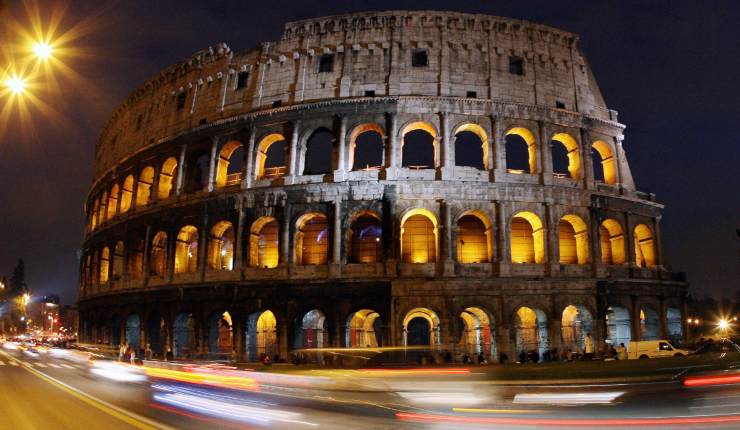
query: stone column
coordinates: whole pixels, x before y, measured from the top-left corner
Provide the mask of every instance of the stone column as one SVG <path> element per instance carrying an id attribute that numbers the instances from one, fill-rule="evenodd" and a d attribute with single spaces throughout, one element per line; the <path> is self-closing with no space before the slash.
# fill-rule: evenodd
<path id="1" fill-rule="evenodd" d="M 342 199 L 338 198 L 334 201 L 333 208 L 334 215 L 333 226 L 333 233 L 332 237 L 333 241 L 332 252 L 332 264 L 339 265 L 341 261 L 341 253 L 342 231 L 341 201 Z"/>
<path id="2" fill-rule="evenodd" d="M 492 117 L 493 130 L 493 134 L 492 138 L 493 142 L 493 152 L 491 155 L 492 161 L 488 163 L 491 164 L 494 171 L 494 179 L 496 180 L 503 177 L 507 173 L 506 156 L 506 151 L 505 132 L 501 118 Z"/>
<path id="3" fill-rule="evenodd" d="M 559 274 L 560 268 L 559 243 L 558 238 L 558 219 L 556 219 L 556 212 L 550 203 L 545 203 L 545 216 L 543 228 L 544 229 L 543 236 L 545 239 L 545 254 L 543 262 L 545 264 L 549 263 L 548 267 L 551 275 Z"/>
<path id="4" fill-rule="evenodd" d="M 334 171 L 334 182 L 340 182 L 344 181 L 346 177 L 346 173 L 348 169 L 346 165 L 347 155 L 346 136 L 347 118 L 344 114 L 339 116 L 340 123 L 339 130 L 339 134 L 337 138 L 338 162 L 337 170 Z"/>
<path id="5" fill-rule="evenodd" d="M 442 179 L 452 179 L 455 163 L 455 159 L 454 144 L 451 140 L 449 126 L 449 114 L 446 112 L 440 112 L 440 143 L 436 152 L 437 163 L 437 167 L 441 166 L 441 175 Z"/>
<path id="6" fill-rule="evenodd" d="M 155 203 L 159 198 L 158 194 L 160 177 L 162 164 L 160 163 L 154 166 L 153 165 L 154 174 L 149 197 L 148 204 Z M 176 178 L 175 186 L 177 186 L 179 179 Z"/>
<path id="7" fill-rule="evenodd" d="M 664 256 L 662 244 L 662 236 L 660 224 L 661 218 L 660 216 L 653 218 L 653 232 L 654 238 L 653 238 L 655 257 L 656 266 L 661 269 L 665 268 L 666 264 L 664 260 Z"/>
<path id="8" fill-rule="evenodd" d="M 214 190 L 215 186 L 216 172 L 218 164 L 217 162 L 218 156 L 219 137 L 212 137 L 212 143 L 210 152 L 208 172 L 208 179 L 204 191 L 211 192 Z"/>
<path id="9" fill-rule="evenodd" d="M 151 225 L 147 225 L 145 234 L 144 243 L 144 248 L 143 250 L 144 254 L 142 260 L 143 271 L 142 276 L 142 286 L 145 287 L 148 285 L 149 276 L 150 272 L 150 250 L 151 242 L 152 238 Z"/>
<path id="10" fill-rule="evenodd" d="M 628 264 L 630 268 L 636 268 L 636 253 L 634 240 L 634 236 L 632 214 L 628 212 L 624 213 L 625 219 L 625 230 L 623 234 L 626 247 L 626 251 L 628 255 L 626 256 L 625 260 Z"/>
<path id="11" fill-rule="evenodd" d="M 244 219 L 245 217 L 243 204 L 243 200 L 239 200 L 238 205 L 238 218 L 237 225 L 235 231 L 236 235 L 234 247 L 234 270 L 241 272 L 243 267 L 244 253 L 243 237 L 244 235 Z"/>
<path id="12" fill-rule="evenodd" d="M 209 235 L 208 226 L 208 215 L 206 212 L 203 216 L 202 224 L 199 229 L 198 257 L 197 270 L 200 274 L 200 278 L 202 281 L 205 277 L 205 274 L 207 266 L 207 252 Z"/>
<path id="13" fill-rule="evenodd" d="M 444 224 L 442 237 L 444 238 L 442 250 L 443 274 L 445 276 L 454 276 L 454 262 L 452 258 L 452 223 L 451 208 L 449 202 L 445 201 L 441 203 L 443 211 L 443 218 Z"/>
<path id="14" fill-rule="evenodd" d="M 538 171 L 541 172 L 541 183 L 544 185 L 551 185 L 553 181 L 552 149 L 550 143 L 550 133 L 543 121 L 538 121 L 538 128 L 539 132 L 537 138 L 540 144 L 538 150 L 540 156 L 536 157 L 538 164 Z"/>
<path id="15" fill-rule="evenodd" d="M 283 218 L 281 235 L 280 246 L 281 244 L 280 250 L 279 265 L 290 265 L 292 264 L 290 252 L 290 230 L 291 221 L 290 223 L 291 216 L 290 205 L 286 202 L 284 209 L 284 214 Z"/>
<path id="16" fill-rule="evenodd" d="M 186 157 L 187 145 L 183 144 L 181 147 L 177 169 L 176 188 L 176 195 L 179 196 L 182 192 L 184 184 L 184 166 L 186 161 Z"/>
<path id="17" fill-rule="evenodd" d="M 136 210 L 137 206 L 138 190 L 139 186 L 140 174 L 141 173 L 139 169 L 135 170 L 134 179 L 132 186 L 133 188 L 131 194 L 131 200 L 130 205 L 129 212 L 133 212 Z"/>
<path id="18" fill-rule="evenodd" d="M 640 341 L 642 336 L 640 322 L 640 308 L 636 296 L 631 296 L 631 316 L 630 314 L 631 322 L 631 331 L 632 329 L 631 338 L 633 340 Z"/>
<path id="19" fill-rule="evenodd" d="M 255 157 L 254 150 L 256 135 L 256 128 L 252 126 L 249 132 L 248 145 L 247 150 L 245 156 L 246 157 L 245 170 L 243 176 L 242 184 L 242 188 L 250 188 L 256 175 L 254 171 L 254 165 Z"/>
<path id="20" fill-rule="evenodd" d="M 293 122 L 290 145 L 289 169 L 288 176 L 285 183 L 290 184 L 294 182 L 295 178 L 298 174 L 297 170 L 298 168 L 298 158 L 297 160 L 299 134 L 301 123 L 300 119 Z"/>
<path id="21" fill-rule="evenodd" d="M 495 250 L 497 254 L 499 272 L 499 276 L 509 276 L 511 267 L 511 241 L 510 228 L 508 223 L 508 219 L 511 214 L 511 210 L 507 203 L 496 202 L 496 223 L 498 228 L 496 230 L 496 243 Z"/>
<path id="22" fill-rule="evenodd" d="M 585 188 L 591 190 L 596 189 L 592 153 L 590 142 L 590 137 L 587 129 L 582 128 L 580 129 L 582 162 L 582 169 L 584 173 Z"/>

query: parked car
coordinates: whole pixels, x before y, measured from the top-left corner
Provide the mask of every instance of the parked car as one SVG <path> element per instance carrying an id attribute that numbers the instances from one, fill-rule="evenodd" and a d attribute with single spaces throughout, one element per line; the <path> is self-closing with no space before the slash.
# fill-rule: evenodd
<path id="1" fill-rule="evenodd" d="M 631 341 L 629 345 L 628 354 L 628 359 L 641 359 L 680 356 L 689 355 L 691 352 L 687 350 L 677 348 L 671 345 L 668 340 L 648 340 L 646 341 Z"/>
<path id="2" fill-rule="evenodd" d="M 694 352 L 694 354 L 724 353 L 740 353 L 740 346 L 739 346 L 731 340 L 726 338 L 723 338 L 716 341 L 709 341 L 705 342 L 698 347 Z"/>

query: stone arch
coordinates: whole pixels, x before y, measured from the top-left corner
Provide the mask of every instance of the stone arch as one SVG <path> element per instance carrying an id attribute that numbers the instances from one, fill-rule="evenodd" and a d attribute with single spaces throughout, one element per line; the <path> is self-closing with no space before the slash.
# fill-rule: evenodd
<path id="1" fill-rule="evenodd" d="M 303 174 L 307 175 L 318 174 L 330 174 L 333 170 L 334 159 L 335 135 L 328 127 L 318 127 L 310 133 L 306 139 L 304 148 L 303 161 Z"/>
<path id="2" fill-rule="evenodd" d="M 630 342 L 632 337 L 631 320 L 630 314 L 627 308 L 623 306 L 615 305 L 607 308 L 605 317 L 606 323 L 606 342 L 616 348 L 622 344 L 624 344 L 625 348 L 629 348 Z"/>
<path id="3" fill-rule="evenodd" d="M 523 306 L 516 310 L 514 324 L 515 328 L 516 350 L 519 356 L 523 350 L 526 354 L 531 351 L 537 351 L 541 360 L 548 347 L 548 341 L 547 320 L 546 315 L 541 309 Z"/>
<path id="4" fill-rule="evenodd" d="M 127 266 L 126 270 L 132 280 L 139 280 L 143 277 L 144 271 L 144 252 L 145 244 L 143 239 L 135 238 L 132 242 L 128 255 L 126 264 Z"/>
<path id="5" fill-rule="evenodd" d="M 190 313 L 182 312 L 177 315 L 174 321 L 173 328 L 173 354 L 175 358 L 190 358 L 194 356 L 196 352 L 195 341 L 195 321 L 193 315 Z"/>
<path id="6" fill-rule="evenodd" d="M 131 173 L 125 177 L 125 178 L 122 184 L 121 194 L 120 209 L 121 214 L 128 212 L 131 207 L 133 193 L 134 187 L 134 177 Z"/>
<path id="7" fill-rule="evenodd" d="M 235 235 L 232 223 L 228 221 L 220 221 L 212 227 L 208 245 L 208 267 L 212 270 L 233 270 L 234 258 L 234 251 Z"/>
<path id="8" fill-rule="evenodd" d="M 125 325 L 125 339 L 127 344 L 134 349 L 137 350 L 137 357 L 138 355 L 138 349 L 141 345 L 140 339 L 141 329 L 141 325 L 140 318 L 138 314 L 132 314 L 127 317 Z"/>
<path id="9" fill-rule="evenodd" d="M 305 313 L 300 320 L 296 328 L 296 334 L 294 344 L 295 348 L 304 348 L 308 349 L 321 348 L 325 347 L 328 343 L 328 328 L 325 314 L 321 310 L 313 309 Z"/>
<path id="10" fill-rule="evenodd" d="M 113 218 L 116 214 L 117 210 L 118 198 L 119 190 L 119 186 L 116 182 L 111 188 L 108 200 L 107 209 L 106 219 L 109 220 Z"/>
<path id="11" fill-rule="evenodd" d="M 187 158 L 183 168 L 185 172 L 181 184 L 184 192 L 188 193 L 197 192 L 205 189 L 209 184 L 210 156 L 210 150 L 201 147 L 195 149 L 187 155 Z"/>
<path id="12" fill-rule="evenodd" d="M 586 264 L 589 262 L 588 227 L 581 217 L 573 214 L 567 214 L 560 219 L 558 225 L 559 260 L 561 264 Z"/>
<path id="13" fill-rule="evenodd" d="M 279 352 L 279 346 L 277 332 L 277 320 L 275 314 L 270 310 L 266 310 L 251 313 L 247 318 L 246 344 L 247 360 L 254 361 L 260 360 L 266 356 L 271 358 Z"/>
<path id="14" fill-rule="evenodd" d="M 160 357 L 164 355 L 165 322 L 160 312 L 154 309 L 149 315 L 146 322 L 146 335 L 147 343 L 149 346 L 155 357 Z"/>
<path id="15" fill-rule="evenodd" d="M 329 255 L 329 233 L 327 216 L 322 213 L 316 212 L 310 212 L 299 217 L 295 223 L 296 231 L 294 241 L 294 264 L 301 265 L 322 265 L 327 264 Z"/>
<path id="16" fill-rule="evenodd" d="M 280 244 L 279 225 L 276 219 L 270 216 L 263 216 L 253 222 L 250 231 L 250 266 L 262 268 L 274 268 L 278 266 L 280 253 Z"/>
<path id="17" fill-rule="evenodd" d="M 652 267 L 656 266 L 656 259 L 653 234 L 652 230 L 646 224 L 639 224 L 634 228 L 635 256 L 635 262 L 638 267 Z"/>
<path id="18" fill-rule="evenodd" d="M 157 232 L 152 240 L 152 244 L 150 252 L 150 256 L 149 269 L 151 274 L 164 277 L 166 273 L 168 256 L 167 239 L 167 234 L 163 231 Z"/>
<path id="19" fill-rule="evenodd" d="M 523 211 L 515 214 L 511 219 L 510 225 L 511 255 L 512 263 L 539 264 L 544 263 L 545 249 L 545 242 L 544 227 L 539 217 L 532 212 L 527 211 Z"/>
<path id="20" fill-rule="evenodd" d="M 153 166 L 148 166 L 141 170 L 137 184 L 136 207 L 143 207 L 149 204 L 151 196 L 152 189 L 154 181 L 155 172 Z"/>
<path id="21" fill-rule="evenodd" d="M 375 123 L 364 123 L 356 126 L 351 132 L 349 138 L 348 165 L 350 170 L 362 170 L 364 169 L 377 170 L 382 167 L 384 158 L 384 143 L 385 139 L 383 127 Z"/>
<path id="22" fill-rule="evenodd" d="M 403 320 L 403 346 L 437 346 L 441 343 L 440 334 L 440 320 L 437 314 L 433 311 L 427 308 L 418 307 L 411 310 L 406 314 Z"/>
<path id="23" fill-rule="evenodd" d="M 345 346 L 349 348 L 374 348 L 383 346 L 382 329 L 382 321 L 378 312 L 370 309 L 361 309 L 349 315 L 346 321 L 345 342 Z"/>
<path id="24" fill-rule="evenodd" d="M 561 132 L 553 135 L 551 145 L 554 148 L 560 148 L 564 149 L 562 163 L 560 163 L 556 157 L 556 151 L 553 151 L 553 171 L 556 176 L 568 177 L 577 180 L 581 178 L 581 167 L 579 145 L 576 139 L 569 134 Z"/>
<path id="25" fill-rule="evenodd" d="M 640 340 L 658 340 L 660 336 L 660 317 L 657 311 L 650 305 L 641 306 L 640 313 Z"/>
<path id="26" fill-rule="evenodd" d="M 614 219 L 609 218 L 602 222 L 599 229 L 600 236 L 601 254 L 602 263 L 609 265 L 620 265 L 625 263 L 625 246 L 623 229 L 620 223 Z"/>
<path id="27" fill-rule="evenodd" d="M 472 167 L 481 170 L 485 170 L 489 164 L 488 136 L 485 130 L 480 125 L 472 123 L 465 123 L 458 126 L 453 133 L 455 138 L 455 166 Z M 475 148 L 474 154 L 471 154 L 469 161 L 460 156 L 466 152 L 462 149 L 467 146 L 471 146 Z"/>
<path id="28" fill-rule="evenodd" d="M 99 271 L 100 269 L 99 278 L 99 283 L 104 284 L 109 281 L 110 257 L 110 251 L 107 246 L 102 249 L 100 254 Z"/>
<path id="29" fill-rule="evenodd" d="M 382 261 L 382 222 L 380 216 L 374 212 L 370 211 L 364 211 L 354 214 L 350 222 L 350 227 L 348 231 L 348 259 L 350 263 L 374 263 Z"/>
<path id="30" fill-rule="evenodd" d="M 574 352 L 585 352 L 586 337 L 590 335 L 593 341 L 593 318 L 586 306 L 570 304 L 564 308 L 561 318 L 561 336 L 563 349 L 569 349 Z"/>
<path id="31" fill-rule="evenodd" d="M 606 184 L 612 185 L 616 185 L 617 181 L 617 175 L 616 160 L 611 145 L 602 140 L 597 140 L 592 145 L 592 150 L 594 166 L 594 174 L 595 178 L 601 177 Z"/>
<path id="32" fill-rule="evenodd" d="M 276 133 L 266 135 L 262 138 L 257 146 L 257 150 L 255 168 L 255 179 L 270 179 L 280 177 L 285 175 L 287 171 L 287 154 L 288 146 L 285 138 L 282 134 Z"/>
<path id="33" fill-rule="evenodd" d="M 495 322 L 490 312 L 480 307 L 467 307 L 460 314 L 463 324 L 463 331 L 460 343 L 463 351 L 473 359 L 482 353 L 484 358 L 489 362 L 496 357 L 496 353 Z"/>
<path id="34" fill-rule="evenodd" d="M 218 311 L 211 314 L 208 320 L 208 353 L 214 355 L 231 357 L 233 350 L 233 336 L 232 338 L 233 324 L 232 317 L 228 311 Z"/>
<path id="35" fill-rule="evenodd" d="M 666 310 L 666 322 L 667 334 L 669 339 L 673 345 L 680 344 L 683 338 L 683 322 L 682 313 L 680 309 L 676 307 L 668 307 Z"/>
<path id="36" fill-rule="evenodd" d="M 435 168 L 439 163 L 437 155 L 438 138 L 438 134 L 435 128 L 431 123 L 423 121 L 414 121 L 405 125 L 401 130 L 402 162 L 402 167 L 421 169 Z"/>
<path id="37" fill-rule="evenodd" d="M 117 281 L 124 275 L 125 271 L 125 247 L 123 241 L 118 241 L 114 249 L 112 270 L 111 273 L 113 281 Z"/>
<path id="38" fill-rule="evenodd" d="M 97 215 L 98 219 L 98 225 L 101 225 L 106 219 L 108 200 L 108 192 L 104 190 L 102 196 L 101 194 L 100 204 Z"/>
<path id="39" fill-rule="evenodd" d="M 465 212 L 460 215 L 456 222 L 457 232 L 456 248 L 457 254 L 457 261 L 461 263 L 484 263 L 492 261 L 493 253 L 493 248 L 492 225 L 487 215 L 479 210 L 471 210 Z"/>
<path id="40" fill-rule="evenodd" d="M 401 219 L 401 246 L 402 262 L 407 263 L 434 263 L 437 261 L 438 249 L 438 224 L 436 216 L 429 210 L 422 208 L 415 208 L 406 212 Z"/>
<path id="41" fill-rule="evenodd" d="M 158 199 L 166 199 L 170 197 L 175 183 L 176 172 L 178 165 L 177 159 L 174 157 L 168 157 L 162 165 L 159 176 L 158 193 Z"/>
<path id="42" fill-rule="evenodd" d="M 94 201 L 92 211 L 90 216 L 91 230 L 92 230 L 96 229 L 99 223 L 98 222 L 98 216 L 100 204 L 100 200 L 98 196 Z"/>
<path id="43" fill-rule="evenodd" d="M 504 133 L 506 152 L 506 168 L 509 173 L 523 174 L 524 173 L 533 174 L 537 172 L 537 159 L 536 139 L 533 133 L 528 129 L 524 127 L 512 127 Z"/>
<path id="44" fill-rule="evenodd" d="M 226 186 L 236 185 L 240 183 L 242 179 L 242 175 L 244 155 L 244 149 L 243 145 L 240 141 L 232 140 L 224 145 L 219 152 L 215 178 L 215 187 L 220 188 Z"/>
<path id="45" fill-rule="evenodd" d="M 174 273 L 177 274 L 193 272 L 197 271 L 198 259 L 198 229 L 191 225 L 187 225 L 181 228 L 176 238 L 175 251 L 175 258 Z"/>

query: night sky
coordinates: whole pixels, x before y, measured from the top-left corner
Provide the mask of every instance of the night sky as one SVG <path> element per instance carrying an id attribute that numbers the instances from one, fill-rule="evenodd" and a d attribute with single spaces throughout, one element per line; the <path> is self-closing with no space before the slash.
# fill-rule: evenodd
<path id="1" fill-rule="evenodd" d="M 65 304 L 75 301 L 78 268 L 77 255 L 83 236 L 83 204 L 91 179 L 95 140 L 117 105 L 134 89 L 163 68 L 217 42 L 225 42 L 236 52 L 279 38 L 285 21 L 367 10 L 410 9 L 436 9 L 497 15 L 529 20 L 580 34 L 580 44 L 595 74 L 608 106 L 619 111 L 619 121 L 627 125 L 624 146 L 639 190 L 655 193 L 665 207 L 662 226 L 664 246 L 671 269 L 687 272 L 694 294 L 731 295 L 740 289 L 740 243 L 735 230 L 740 227 L 740 24 L 740 1 L 722 1 L 501 1 L 297 1 L 117 1 L 101 6 L 98 0 L 68 2 L 60 32 L 82 22 L 90 33 L 69 43 L 80 55 L 62 60 L 79 76 L 56 74 L 58 87 L 37 90 L 43 109 L 31 108 L 32 120 L 24 125 L 13 115 L 0 139 L 0 274 L 10 274 L 18 257 L 26 260 L 27 281 L 34 294 L 60 293 Z M 26 25 L 29 18 L 21 0 L 0 2 L 0 47 L 16 40 L 5 24 L 15 22 Z M 44 0 L 41 7 L 60 10 L 51 0 Z M 7 67 L 5 54 L 0 69 Z M 7 99 L 0 99 L 1 112 Z"/>

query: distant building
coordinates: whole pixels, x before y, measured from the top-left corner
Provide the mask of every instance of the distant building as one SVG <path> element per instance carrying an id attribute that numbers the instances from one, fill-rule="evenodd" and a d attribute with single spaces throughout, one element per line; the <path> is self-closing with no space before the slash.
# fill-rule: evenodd
<path id="1" fill-rule="evenodd" d="M 60 331 L 70 335 L 76 337 L 78 330 L 78 323 L 79 319 L 77 309 L 75 306 L 66 305 L 61 307 L 59 317 L 59 323 Z"/>
<path id="2" fill-rule="evenodd" d="M 58 331 L 59 325 L 59 318 L 60 310 L 59 297 L 55 295 L 47 295 L 31 301 L 27 307 L 28 328 L 50 333 Z"/>

